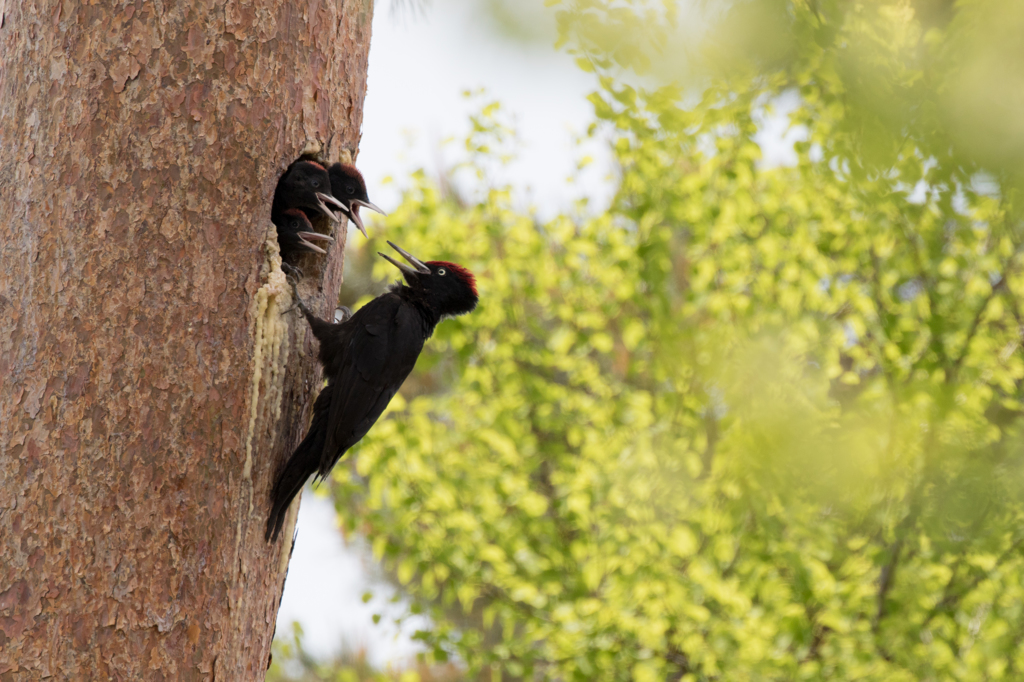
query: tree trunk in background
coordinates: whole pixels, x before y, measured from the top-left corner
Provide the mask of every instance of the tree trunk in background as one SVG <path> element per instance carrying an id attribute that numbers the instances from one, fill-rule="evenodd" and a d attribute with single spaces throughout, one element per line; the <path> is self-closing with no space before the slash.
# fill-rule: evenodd
<path id="1" fill-rule="evenodd" d="M 298 4 L 279 0 L 75 2 L 64 0 L 0 0 L 0 518 L 0 679 L 263 680 L 291 542 L 267 545 L 263 538 L 272 476 L 305 430 L 318 371 L 307 326 L 294 314 L 282 315 L 291 298 L 267 240 L 272 192 L 283 169 L 303 152 L 330 161 L 354 153 L 359 139 L 373 0 L 317 0 Z M 343 239 L 337 240 L 325 264 L 304 262 L 303 294 L 327 317 L 341 281 Z"/>

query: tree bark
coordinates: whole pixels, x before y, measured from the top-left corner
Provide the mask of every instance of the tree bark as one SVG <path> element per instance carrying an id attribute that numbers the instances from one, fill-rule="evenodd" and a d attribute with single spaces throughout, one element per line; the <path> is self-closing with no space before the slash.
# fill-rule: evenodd
<path id="1" fill-rule="evenodd" d="M 352 156 L 359 141 L 373 0 L 236 0 L 77 2 L 69 0 L 0 0 L 0 555 L 0 680 L 42 679 L 181 680 L 263 680 L 291 542 L 263 542 L 272 476 L 303 434 L 319 374 L 307 325 L 289 312 L 290 294 L 279 267 L 269 210 L 277 178 L 303 152 L 326 161 Z M 309 259 L 301 288 L 308 301 L 328 317 L 341 284 L 343 229 L 324 264 Z"/>

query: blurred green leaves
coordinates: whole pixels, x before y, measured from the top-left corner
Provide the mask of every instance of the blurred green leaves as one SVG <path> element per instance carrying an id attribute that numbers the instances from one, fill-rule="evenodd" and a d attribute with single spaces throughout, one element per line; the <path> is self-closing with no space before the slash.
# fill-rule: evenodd
<path id="1" fill-rule="evenodd" d="M 555 2 L 565 46 L 597 74 L 594 133 L 608 136 L 622 177 L 613 207 L 604 215 L 564 215 L 543 223 L 515 209 L 508 188 L 486 187 L 488 165 L 511 133 L 494 106 L 475 116 L 467 146 L 484 192 L 478 202 L 456 202 L 421 173 L 387 223 L 386 235 L 418 255 L 463 263 L 478 276 L 482 304 L 473 314 L 440 325 L 404 394 L 354 452 L 357 477 L 338 471 L 334 488 L 347 525 L 370 536 L 375 553 L 433 618 L 434 629 L 421 635 L 437 661 L 455 653 L 475 674 L 562 680 L 827 680 L 1018 679 L 1023 675 L 1024 597 L 1022 442 L 1022 235 L 1016 176 L 1019 121 L 997 105 L 1002 87 L 1016 92 L 1019 7 L 1005 2 L 739 2 L 706 17 L 730 35 L 706 34 L 724 55 L 700 89 L 623 76 L 624 70 L 652 71 L 679 18 L 673 2 Z M 789 119 L 806 133 L 792 166 L 769 168 L 754 138 L 763 110 L 784 93 L 799 100 Z"/>
<path id="2" fill-rule="evenodd" d="M 909 140 L 923 156 L 944 161 L 938 172 L 987 170 L 1020 174 L 1024 152 L 1024 126 L 1018 113 L 1024 106 L 1024 43 L 1018 39 L 1024 29 L 1024 6 L 1014 0 L 870 0 L 862 3 L 837 0 L 757 0 L 676 2 L 672 0 L 548 0 L 556 10 L 562 45 L 577 56 L 581 67 L 619 81 L 648 75 L 655 81 L 727 98 L 750 87 L 770 93 L 796 87 L 806 102 L 808 115 L 832 119 L 819 140 L 851 166 L 851 172 L 886 170 L 906 152 L 905 145 Z"/>

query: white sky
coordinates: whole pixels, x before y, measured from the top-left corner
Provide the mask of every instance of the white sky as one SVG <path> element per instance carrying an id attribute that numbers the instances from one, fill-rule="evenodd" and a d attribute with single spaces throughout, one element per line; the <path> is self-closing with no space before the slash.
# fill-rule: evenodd
<path id="1" fill-rule="evenodd" d="M 590 145 L 584 153 L 574 146 L 574 135 L 583 134 L 592 119 L 591 106 L 585 97 L 594 89 L 592 76 L 577 69 L 571 58 L 551 48 L 555 36 L 551 11 L 543 8 L 542 0 L 417 0 L 428 6 L 421 13 L 389 11 L 387 2 L 378 2 L 373 27 L 363 128 L 358 164 L 368 182 L 372 199 L 387 210 L 399 204 L 399 186 L 380 184 L 386 176 L 399 178 L 420 166 L 434 172 L 460 159 L 462 139 L 469 128 L 468 115 L 496 98 L 512 117 L 521 142 L 519 157 L 503 176 L 519 190 L 516 195 L 521 207 L 532 205 L 548 215 L 568 205 L 582 193 L 607 202 L 611 187 L 606 179 L 608 164 L 600 146 Z M 490 4 L 514 8 L 515 19 L 538 32 L 524 40 L 507 34 L 485 9 Z M 566 186 L 566 181 L 585 152 L 603 160 L 583 176 L 583 190 Z M 462 93 L 483 88 L 486 93 L 470 102 Z"/>

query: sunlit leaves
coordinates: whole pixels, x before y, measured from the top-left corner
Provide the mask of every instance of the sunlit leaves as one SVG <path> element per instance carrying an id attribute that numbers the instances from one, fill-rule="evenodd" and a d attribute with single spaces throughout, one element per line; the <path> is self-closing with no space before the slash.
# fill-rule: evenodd
<path id="1" fill-rule="evenodd" d="M 907 3 L 790 3 L 786 49 L 713 83 L 696 99 L 673 87 L 643 87 L 614 78 L 613 67 L 643 68 L 650 54 L 634 38 L 667 10 L 661 3 L 561 2 L 566 40 L 600 77 L 592 101 L 622 174 L 617 198 L 605 216 L 559 216 L 544 224 L 516 210 L 505 188 L 486 188 L 468 205 L 450 200 L 421 173 L 387 223 L 387 236 L 418 254 L 461 262 L 477 274 L 482 298 L 477 312 L 440 325 L 404 395 L 354 452 L 358 477 L 339 475 L 335 484 L 345 520 L 369 534 L 375 553 L 433 617 L 434 628 L 421 636 L 438 658 L 453 652 L 472 669 L 540 679 L 866 679 L 1016 679 L 1021 673 L 1024 486 L 1020 437 L 1024 276 L 1016 195 L 999 174 L 980 175 L 959 157 L 931 153 L 938 138 L 933 110 L 918 121 L 911 105 L 925 89 L 919 51 L 946 49 Z M 755 139 L 759 109 L 794 88 L 799 101 L 790 119 L 808 130 L 793 167 L 766 168 Z M 496 106 L 474 118 L 467 146 L 479 178 L 509 137 Z M 622 24 L 621 43 L 609 48 L 613 20 Z M 874 110 L 891 99 L 891 117 Z"/>

